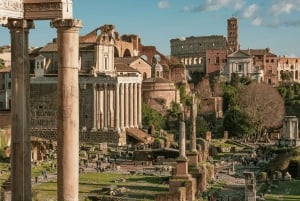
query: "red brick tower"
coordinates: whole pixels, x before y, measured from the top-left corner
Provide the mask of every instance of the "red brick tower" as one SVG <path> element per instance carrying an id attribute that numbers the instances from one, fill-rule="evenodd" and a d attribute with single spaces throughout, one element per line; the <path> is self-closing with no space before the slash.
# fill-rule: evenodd
<path id="1" fill-rule="evenodd" d="M 227 20 L 227 36 L 228 44 L 230 52 L 234 52 L 238 50 L 239 49 L 238 36 L 238 19 L 233 17 Z"/>

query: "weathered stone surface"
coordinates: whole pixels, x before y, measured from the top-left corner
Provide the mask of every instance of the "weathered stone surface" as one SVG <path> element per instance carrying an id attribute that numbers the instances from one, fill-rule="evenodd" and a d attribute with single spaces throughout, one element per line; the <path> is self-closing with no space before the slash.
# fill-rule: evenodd
<path id="1" fill-rule="evenodd" d="M 71 19 L 73 15 L 72 2 L 72 0 L 50 0 L 52 1 L 46 0 L 24 0 L 24 18 L 27 19 L 31 19 L 35 20 L 39 19 L 43 20 L 60 18 L 61 19 Z"/>

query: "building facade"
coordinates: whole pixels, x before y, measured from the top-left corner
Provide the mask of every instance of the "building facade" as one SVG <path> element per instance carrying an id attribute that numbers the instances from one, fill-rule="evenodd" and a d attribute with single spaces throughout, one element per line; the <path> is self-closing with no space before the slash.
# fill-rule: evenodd
<path id="1" fill-rule="evenodd" d="M 239 50 L 227 56 L 227 63 L 220 73 L 220 77 L 225 81 L 230 81 L 234 72 L 236 74 L 240 77 L 248 77 L 253 80 L 256 80 L 258 83 L 263 82 L 264 77 L 263 74 L 263 70 L 260 70 L 260 69 L 253 65 L 253 60 L 252 56 L 244 52 Z"/>
<path id="2" fill-rule="evenodd" d="M 280 82 L 284 81 L 282 78 L 283 73 L 286 72 L 290 74 L 291 76 L 291 80 L 288 81 L 290 81 L 300 83 L 300 58 L 293 58 L 283 57 L 279 57 L 278 60 L 278 81 Z"/>
<path id="3" fill-rule="evenodd" d="M 127 64 L 115 63 L 114 53 L 115 47 L 115 34 L 113 25 L 105 25 L 100 28 L 101 32 L 97 37 L 95 42 L 80 43 L 80 56 L 79 60 L 80 64 L 79 75 L 79 117 L 80 137 L 82 141 L 103 142 L 122 144 L 126 144 L 126 129 L 133 128 L 141 128 L 141 118 L 142 76 L 140 72 Z M 57 104 L 55 100 L 57 99 L 57 76 L 55 73 L 57 70 L 57 59 L 56 44 L 52 43 L 41 49 L 40 54 L 35 60 L 35 72 L 39 72 L 34 75 L 31 79 L 31 120 L 32 132 L 34 136 L 45 138 L 54 138 L 57 125 L 57 116 L 56 112 Z M 44 68 L 44 74 L 38 71 Z"/>

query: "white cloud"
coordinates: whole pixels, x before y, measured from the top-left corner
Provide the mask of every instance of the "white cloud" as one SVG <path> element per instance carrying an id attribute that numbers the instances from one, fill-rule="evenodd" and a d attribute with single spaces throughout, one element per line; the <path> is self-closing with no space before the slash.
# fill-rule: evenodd
<path id="1" fill-rule="evenodd" d="M 159 7 L 157 8 L 163 9 L 168 8 L 170 6 L 168 1 L 166 0 L 162 1 L 159 1 L 157 5 Z"/>
<path id="2" fill-rule="evenodd" d="M 202 4 L 198 7 L 193 10 L 196 11 L 212 11 L 219 10 L 219 9 L 227 7 L 236 9 L 237 10 L 241 9 L 242 8 L 244 4 L 244 0 L 205 0 L 203 4 Z"/>
<path id="3" fill-rule="evenodd" d="M 242 17 L 246 18 L 250 18 L 254 16 L 256 16 L 254 15 L 258 12 L 259 6 L 257 4 L 253 4 L 249 6 L 242 12 Z"/>
<path id="4" fill-rule="evenodd" d="M 262 23 L 262 19 L 260 17 L 256 17 L 256 18 L 252 20 L 252 25 L 256 26 L 260 26 Z"/>

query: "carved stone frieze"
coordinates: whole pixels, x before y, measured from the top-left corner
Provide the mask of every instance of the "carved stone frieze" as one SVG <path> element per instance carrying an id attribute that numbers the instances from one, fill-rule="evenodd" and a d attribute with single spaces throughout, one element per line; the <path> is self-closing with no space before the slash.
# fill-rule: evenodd
<path id="1" fill-rule="evenodd" d="M 4 24 L 7 23 L 7 18 L 23 18 L 23 0 L 0 0 L 0 24 Z"/>
<path id="2" fill-rule="evenodd" d="M 24 0 L 24 18 L 27 19 L 32 19 L 36 20 L 40 19 L 43 20 L 60 18 L 63 19 L 72 19 L 73 17 L 72 0 L 50 0 L 52 1 L 46 0 Z"/>

